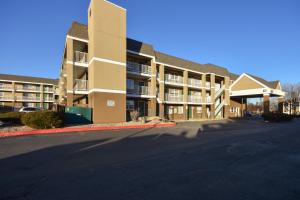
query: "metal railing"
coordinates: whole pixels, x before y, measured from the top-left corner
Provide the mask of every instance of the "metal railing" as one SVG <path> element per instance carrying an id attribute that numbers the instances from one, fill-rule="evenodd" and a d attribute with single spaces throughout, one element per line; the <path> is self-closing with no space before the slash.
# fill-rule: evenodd
<path id="1" fill-rule="evenodd" d="M 138 86 L 137 88 L 133 89 L 128 89 L 127 92 L 128 94 L 139 95 L 148 95 L 150 94 L 149 90 L 150 91 L 148 86 Z"/>
<path id="2" fill-rule="evenodd" d="M 189 78 L 188 80 L 188 84 L 189 86 L 198 87 L 202 87 L 202 81 L 201 80 Z"/>
<path id="3" fill-rule="evenodd" d="M 206 103 L 212 103 L 212 99 L 211 96 L 207 96 L 209 97 L 206 97 Z"/>
<path id="4" fill-rule="evenodd" d="M 5 89 L 12 90 L 13 89 L 12 85 L 0 84 L 0 89 L 5 90 Z"/>
<path id="5" fill-rule="evenodd" d="M 183 78 L 182 76 L 178 76 L 169 74 L 166 74 L 165 77 L 165 81 L 166 83 L 177 84 L 183 84 Z"/>
<path id="6" fill-rule="evenodd" d="M 206 82 L 205 85 L 206 88 L 211 88 L 211 83 L 210 82 Z"/>
<path id="7" fill-rule="evenodd" d="M 152 73 L 151 67 L 147 65 L 137 63 L 128 61 L 127 64 L 127 68 L 128 72 L 131 72 L 141 74 L 151 75 Z"/>
<path id="8" fill-rule="evenodd" d="M 169 93 L 165 94 L 165 101 L 174 102 L 183 102 L 183 95 L 176 95 L 168 94 Z"/>
<path id="9" fill-rule="evenodd" d="M 188 98 L 188 102 L 191 103 L 202 103 L 202 97 L 201 96 L 189 95 Z"/>
<path id="10" fill-rule="evenodd" d="M 17 86 L 16 89 L 17 90 L 29 91 L 33 91 L 40 92 L 41 91 L 41 87 L 31 86 Z"/>
<path id="11" fill-rule="evenodd" d="M 46 88 L 48 87 L 44 88 L 44 92 L 53 92 L 54 91 L 53 88 Z"/>
<path id="12" fill-rule="evenodd" d="M 10 96 L 0 96 L 0 101 L 13 101 L 14 99 L 14 97 Z"/>
<path id="13" fill-rule="evenodd" d="M 76 79 L 75 82 L 75 88 L 74 86 L 75 91 L 87 91 L 88 89 L 88 80 Z"/>
<path id="14" fill-rule="evenodd" d="M 20 101 L 41 101 L 41 97 L 26 96 L 17 96 L 17 98 L 16 99 Z"/>
<path id="15" fill-rule="evenodd" d="M 44 97 L 44 99 L 42 100 L 47 101 L 54 101 L 54 98 L 52 97 Z"/>
<path id="16" fill-rule="evenodd" d="M 74 62 L 82 63 L 87 64 L 88 62 L 88 53 L 85 52 L 75 51 L 74 56 Z"/>
<path id="17" fill-rule="evenodd" d="M 215 94 L 215 98 L 217 98 L 222 94 L 225 89 L 225 85 L 222 86 L 222 87 L 217 90 Z"/>

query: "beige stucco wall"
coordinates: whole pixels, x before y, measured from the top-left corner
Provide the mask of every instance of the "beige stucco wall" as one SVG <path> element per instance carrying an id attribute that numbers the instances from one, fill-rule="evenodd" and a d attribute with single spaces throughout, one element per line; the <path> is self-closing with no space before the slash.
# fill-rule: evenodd
<path id="1" fill-rule="evenodd" d="M 244 76 L 236 83 L 235 84 L 231 89 L 233 91 L 243 90 L 254 89 L 265 88 L 260 84 L 258 83 L 246 76 Z"/>

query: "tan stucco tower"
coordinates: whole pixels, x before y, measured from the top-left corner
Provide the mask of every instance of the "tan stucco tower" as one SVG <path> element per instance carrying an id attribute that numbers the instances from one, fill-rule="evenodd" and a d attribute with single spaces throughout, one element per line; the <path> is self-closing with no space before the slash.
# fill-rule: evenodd
<path id="1" fill-rule="evenodd" d="M 107 123 L 126 122 L 126 10 L 107 1 L 103 0 L 92 0 L 88 12 L 88 29 L 89 43 L 88 47 L 89 55 L 89 65 L 88 69 L 89 79 L 89 105 L 93 110 L 93 119 L 94 123 Z"/>

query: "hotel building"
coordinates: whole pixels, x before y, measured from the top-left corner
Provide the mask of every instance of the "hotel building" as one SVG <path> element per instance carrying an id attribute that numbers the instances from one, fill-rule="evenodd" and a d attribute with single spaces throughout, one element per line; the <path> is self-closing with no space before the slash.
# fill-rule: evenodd
<path id="1" fill-rule="evenodd" d="M 217 119 L 242 116 L 246 106 L 247 98 L 258 97 L 263 97 L 265 112 L 268 112 L 268 106 L 269 98 L 273 96 L 283 98 L 284 94 L 278 81 L 272 82 L 247 74 L 237 75 L 230 73 L 226 68 L 210 64 L 201 64 L 172 56 L 158 51 L 150 44 L 127 38 L 126 33 L 126 17 L 127 11 L 123 8 L 105 0 L 92 0 L 88 9 L 88 26 L 74 21 L 66 36 L 66 40 L 59 81 L 59 103 L 68 106 L 88 107 L 93 109 L 93 123 L 105 123 L 124 122 L 131 119 L 129 113 L 134 110 L 138 111 L 140 116 L 157 116 L 174 120 Z"/>
<path id="2" fill-rule="evenodd" d="M 55 102 L 55 95 L 58 90 L 57 88 L 58 80 L 52 79 L 40 78 L 34 77 L 20 76 L 4 74 L 0 74 L 0 110 L 17 110 L 23 107 L 36 107 L 44 109 L 52 109 Z"/>

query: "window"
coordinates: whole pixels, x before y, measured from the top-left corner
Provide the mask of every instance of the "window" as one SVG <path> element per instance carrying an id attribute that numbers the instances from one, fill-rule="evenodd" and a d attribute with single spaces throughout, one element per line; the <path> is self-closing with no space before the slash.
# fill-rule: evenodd
<path id="1" fill-rule="evenodd" d="M 178 109 L 178 114 L 183 114 L 183 106 L 179 106 Z"/>
<path id="2" fill-rule="evenodd" d="M 134 105 L 134 101 L 132 100 L 127 100 L 126 105 L 126 109 L 129 111 L 133 111 L 135 109 Z"/>
<path id="3" fill-rule="evenodd" d="M 134 88 L 134 84 L 135 86 L 134 80 L 130 79 L 127 79 L 127 89 L 129 89 L 133 90 Z"/>

